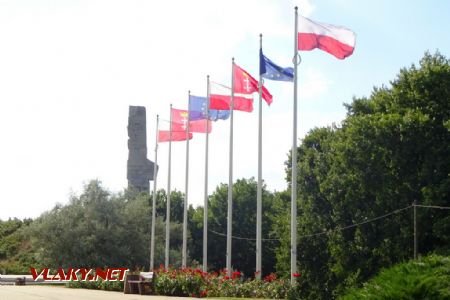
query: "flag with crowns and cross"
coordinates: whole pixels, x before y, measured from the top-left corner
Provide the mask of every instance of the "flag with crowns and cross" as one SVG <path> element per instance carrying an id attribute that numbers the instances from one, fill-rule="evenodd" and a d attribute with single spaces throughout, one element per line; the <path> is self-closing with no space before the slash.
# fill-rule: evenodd
<path id="1" fill-rule="evenodd" d="M 236 64 L 234 64 L 233 72 L 234 82 L 234 97 L 233 110 L 238 110 L 248 112 L 253 112 L 253 98 L 252 94 L 259 91 L 258 86 L 258 81 L 254 78 L 251 75 Z M 230 110 L 231 96 L 231 89 L 224 85 L 213 82 L 211 82 L 210 107 L 211 109 L 226 110 Z M 262 85 L 262 97 L 269 106 L 272 102 L 272 96 L 268 90 Z"/>
<path id="2" fill-rule="evenodd" d="M 241 95 L 246 95 L 254 93 L 259 91 L 259 85 L 258 81 L 254 78 L 246 71 L 242 69 L 242 68 L 235 64 L 234 69 L 234 90 L 235 96 L 239 97 Z M 272 96 L 268 90 L 262 85 L 262 97 L 266 102 L 269 106 L 272 102 Z"/>
<path id="3" fill-rule="evenodd" d="M 211 121 L 208 121 L 208 125 L 204 120 L 193 120 L 189 121 L 189 112 L 187 110 L 183 110 L 172 108 L 172 132 L 179 132 L 186 131 L 189 122 L 189 132 L 193 132 L 202 133 L 211 132 L 212 126 Z"/>

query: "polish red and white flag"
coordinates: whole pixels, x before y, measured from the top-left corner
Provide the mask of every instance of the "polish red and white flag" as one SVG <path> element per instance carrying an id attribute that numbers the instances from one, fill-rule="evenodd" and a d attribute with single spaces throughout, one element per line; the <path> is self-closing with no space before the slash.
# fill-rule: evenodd
<path id="1" fill-rule="evenodd" d="M 190 139 L 189 140 L 193 138 L 193 133 L 189 132 L 191 133 L 186 134 L 186 131 L 174 131 L 170 132 L 169 130 L 160 130 L 158 133 L 158 142 L 180 141 L 184 141 L 188 139 Z"/>
<path id="2" fill-rule="evenodd" d="M 331 54 L 339 59 L 343 59 L 351 55 L 354 51 L 356 38 L 355 37 L 355 33 L 348 29 L 343 27 L 317 22 L 299 15 L 298 36 L 298 50 L 309 51 L 318 48 Z"/>

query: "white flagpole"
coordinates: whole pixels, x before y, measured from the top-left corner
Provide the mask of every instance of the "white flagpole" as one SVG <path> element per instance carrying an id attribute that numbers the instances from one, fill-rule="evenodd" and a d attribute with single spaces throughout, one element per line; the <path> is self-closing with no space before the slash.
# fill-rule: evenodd
<path id="1" fill-rule="evenodd" d="M 299 8 L 295 7 L 295 16 L 294 59 L 294 92 L 293 115 L 293 132 L 291 160 L 291 167 L 292 171 L 291 178 L 291 272 L 290 276 L 292 285 L 295 281 L 294 275 L 297 271 L 297 87 L 298 43 L 298 9 Z"/>
<path id="2" fill-rule="evenodd" d="M 186 268 L 187 254 L 187 218 L 188 196 L 188 188 L 189 166 L 189 134 L 190 128 L 189 130 L 190 124 L 189 114 L 190 104 L 190 90 L 188 93 L 188 112 L 186 130 L 186 137 L 187 135 L 186 144 L 186 159 L 185 192 L 185 196 L 183 216 L 183 234 L 182 257 L 182 268 Z"/>
<path id="3" fill-rule="evenodd" d="M 159 115 L 157 115 L 156 122 L 156 133 L 155 156 L 154 168 L 153 179 L 154 183 L 153 187 L 152 208 L 152 219 L 151 232 L 150 259 L 150 270 L 154 270 L 154 259 L 155 237 L 155 233 L 156 211 L 156 204 L 157 182 L 157 175 L 158 171 L 157 170 L 158 146 L 159 124 Z"/>
<path id="4" fill-rule="evenodd" d="M 262 265 L 262 201 L 262 91 L 263 79 L 260 73 L 259 80 L 259 109 L 258 132 L 258 172 L 257 195 L 257 207 L 256 230 L 256 270 L 255 274 L 257 279 L 261 279 Z M 262 49 L 262 34 L 260 34 L 260 49 Z"/>
<path id="5" fill-rule="evenodd" d="M 227 225 L 227 242 L 226 259 L 226 263 L 227 275 L 231 277 L 232 249 L 232 205 L 233 175 L 233 121 L 234 99 L 234 58 L 232 58 L 232 79 L 231 90 L 230 113 L 230 133 L 229 156 L 229 174 L 228 197 Z"/>
<path id="6" fill-rule="evenodd" d="M 207 77 L 207 94 L 206 105 L 207 103 L 206 110 L 206 123 L 207 131 L 206 129 L 205 152 L 205 167 L 204 190 L 204 205 L 203 226 L 203 271 L 207 273 L 207 251 L 208 241 L 207 243 L 208 237 L 208 165 L 209 129 L 209 115 L 210 97 L 209 74 Z"/>
<path id="7" fill-rule="evenodd" d="M 172 104 L 170 104 L 170 121 L 169 142 L 169 147 L 168 168 L 168 180 L 167 193 L 166 214 L 166 231 L 165 252 L 165 268 L 168 269 L 169 267 L 169 258 L 170 236 L 170 210 L 171 176 L 171 153 L 172 131 Z"/>

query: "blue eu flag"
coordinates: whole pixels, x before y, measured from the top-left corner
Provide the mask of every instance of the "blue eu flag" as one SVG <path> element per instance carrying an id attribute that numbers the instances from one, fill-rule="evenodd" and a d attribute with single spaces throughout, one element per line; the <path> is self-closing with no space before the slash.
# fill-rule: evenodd
<path id="1" fill-rule="evenodd" d="M 199 120 L 206 119 L 206 113 L 207 101 L 206 97 L 201 97 L 192 95 L 190 96 L 189 113 L 189 120 Z M 230 114 L 230 110 L 219 110 L 209 109 L 209 120 L 216 121 L 219 119 L 225 120 L 229 118 Z"/>
<path id="2" fill-rule="evenodd" d="M 292 82 L 294 77 L 293 71 L 294 73 L 294 71 L 292 67 L 284 68 L 281 67 L 272 62 L 272 61 L 263 55 L 262 49 L 260 49 L 260 75 L 264 78 L 271 80 L 282 81 L 288 81 Z"/>

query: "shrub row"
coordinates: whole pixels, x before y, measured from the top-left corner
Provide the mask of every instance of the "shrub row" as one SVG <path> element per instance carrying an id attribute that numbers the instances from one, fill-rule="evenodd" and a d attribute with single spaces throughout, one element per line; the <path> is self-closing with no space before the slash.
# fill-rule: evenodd
<path id="1" fill-rule="evenodd" d="M 279 299 L 298 299 L 298 284 L 291 285 L 290 280 L 282 279 L 277 278 L 275 274 L 271 274 L 261 279 L 245 279 L 240 271 L 233 272 L 231 277 L 227 276 L 224 270 L 218 272 L 208 273 L 201 270 L 188 268 L 184 269 L 165 269 L 161 267 L 155 271 L 152 292 L 157 295 L 191 297 L 235 297 L 256 298 Z M 81 288 L 96 289 L 116 291 L 123 291 L 123 282 L 107 282 L 100 280 L 89 282 L 71 281 L 66 286 L 72 288 Z M 296 275 L 298 280 L 300 275 Z"/>
<path id="2" fill-rule="evenodd" d="M 227 276 L 225 271 L 209 273 L 204 272 L 199 269 L 193 269 L 189 268 L 176 270 L 172 269 L 167 270 L 161 267 L 156 272 L 156 277 L 154 281 L 154 292 L 159 295 L 194 297 L 235 297 L 258 298 L 281 299 L 296 299 L 297 293 L 297 285 L 292 286 L 289 280 L 283 279 L 278 279 L 275 274 L 270 274 L 261 280 L 255 279 L 245 279 L 239 271 L 233 272 L 231 277 Z"/>
<path id="3" fill-rule="evenodd" d="M 367 282 L 360 288 L 355 288 L 348 290 L 347 294 L 338 299 L 345 300 L 370 299 L 435 299 L 450 300 L 450 257 L 435 255 L 429 255 L 418 260 L 414 260 L 396 265 L 390 268 L 382 270 L 379 274 Z"/>

